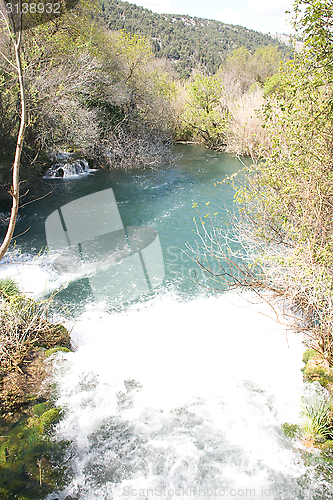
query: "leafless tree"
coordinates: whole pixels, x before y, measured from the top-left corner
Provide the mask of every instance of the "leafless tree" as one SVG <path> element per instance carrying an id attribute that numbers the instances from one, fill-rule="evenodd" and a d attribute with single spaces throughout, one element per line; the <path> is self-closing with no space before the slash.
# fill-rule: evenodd
<path id="1" fill-rule="evenodd" d="M 14 232 L 19 206 L 19 174 L 21 157 L 25 132 L 26 126 L 26 104 L 21 56 L 22 36 L 22 13 L 20 16 L 20 20 L 18 28 L 7 14 L 4 8 L 0 8 L 0 12 L 2 28 L 7 31 L 13 46 L 15 57 L 15 62 L 12 62 L 5 54 L 1 52 L 2 56 L 5 60 L 17 73 L 20 91 L 21 109 L 21 113 L 20 126 L 17 138 L 16 148 L 12 171 L 12 185 L 10 193 L 12 197 L 12 208 L 7 232 L 3 241 L 0 247 L 0 261 L 8 249 Z M 21 12 L 21 0 L 18 0 L 18 4 L 19 12 Z"/>

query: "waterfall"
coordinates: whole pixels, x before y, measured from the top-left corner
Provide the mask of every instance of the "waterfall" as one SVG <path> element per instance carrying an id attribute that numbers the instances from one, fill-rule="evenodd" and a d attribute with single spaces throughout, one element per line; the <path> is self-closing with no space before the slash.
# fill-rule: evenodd
<path id="1" fill-rule="evenodd" d="M 67 495 L 84 500 L 109 499 L 151 500 L 189 497 L 193 499 L 210 498 L 269 498 L 276 500 L 305 497 L 305 492 L 313 488 L 307 499 L 326 498 L 322 493 L 317 497 L 306 466 L 293 446 L 302 446 L 285 438 L 281 429 L 282 422 L 298 423 L 302 386 L 301 359 L 303 347 L 298 337 L 280 329 L 274 321 L 264 315 L 271 313 L 265 305 L 253 306 L 248 301 L 251 297 L 242 297 L 229 293 L 219 297 L 199 298 L 185 303 L 169 293 L 131 307 L 126 312 L 109 314 L 91 303 L 75 323 L 71 337 L 78 347 L 75 353 L 59 354 L 57 364 L 58 404 L 66 409 L 66 415 L 57 428 L 57 438 L 72 440 L 74 456 L 70 464 L 74 472 L 73 481 L 62 494 L 47 497 L 64 499 Z"/>
<path id="2" fill-rule="evenodd" d="M 48 169 L 43 178 L 74 178 L 84 174 L 90 173 L 95 171 L 95 169 L 90 169 L 87 160 L 83 159 L 81 159 L 71 162 L 68 161 L 54 164 L 53 166 Z"/>

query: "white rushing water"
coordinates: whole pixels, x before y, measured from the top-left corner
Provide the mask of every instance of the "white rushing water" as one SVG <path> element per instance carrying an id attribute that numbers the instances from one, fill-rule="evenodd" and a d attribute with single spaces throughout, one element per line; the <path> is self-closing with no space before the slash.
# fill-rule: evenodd
<path id="1" fill-rule="evenodd" d="M 318 500 L 331 498 L 328 482 L 314 475 L 314 467 L 303 460 L 299 448 L 301 444 L 286 438 L 281 431 L 281 423 L 298 423 L 303 389 L 301 366 L 304 348 L 299 337 L 283 329 L 273 318 L 273 311 L 265 304 L 251 304 L 251 294 L 241 296 L 231 293 L 183 301 L 175 294 L 163 292 L 144 302 L 139 302 L 120 312 L 109 313 L 96 303 L 87 303 L 85 312 L 68 324 L 71 329 L 75 353 L 57 353 L 54 362 L 59 404 L 66 411 L 56 430 L 56 439 L 72 441 L 68 463 L 73 473 L 71 481 L 65 490 L 48 495 L 47 500 L 64 500 L 69 494 L 74 499 L 90 500 L 127 499 L 132 500 L 234 498 Z M 31 259 L 23 255 L 20 263 L 8 262 L 1 267 L 0 276 L 14 276 L 24 292 L 36 297 L 58 288 L 62 283 L 50 264 L 50 257 Z"/>
<path id="2" fill-rule="evenodd" d="M 324 498 L 312 495 L 310 486 L 301 482 L 307 468 L 300 462 L 299 452 L 293 449 L 290 440 L 283 436 L 280 425 L 284 422 L 297 422 L 302 388 L 301 358 L 304 348 L 298 338 L 282 330 L 277 323 L 262 313 L 272 314 L 265 305 L 253 306 L 244 298 L 229 293 L 219 297 L 201 298 L 184 303 L 171 295 L 158 296 L 147 303 L 133 306 L 126 312 L 110 314 L 92 309 L 81 316 L 74 325 L 72 337 L 78 347 L 75 353 L 58 354 L 57 380 L 59 387 L 59 404 L 66 409 L 66 415 L 58 427 L 57 438 L 73 440 L 73 480 L 64 493 L 47 497 L 64 499 L 67 494 L 84 499 L 94 499 L 221 498 L 269 498 L 274 499 L 305 498 Z"/>
<path id="3" fill-rule="evenodd" d="M 87 160 L 83 159 L 80 159 L 76 161 L 70 161 L 70 157 L 66 157 L 68 158 L 63 161 L 55 164 L 47 170 L 44 176 L 45 179 L 57 179 L 64 178 L 66 179 L 71 178 L 75 179 L 79 177 L 96 171 L 96 169 L 90 169 Z"/>

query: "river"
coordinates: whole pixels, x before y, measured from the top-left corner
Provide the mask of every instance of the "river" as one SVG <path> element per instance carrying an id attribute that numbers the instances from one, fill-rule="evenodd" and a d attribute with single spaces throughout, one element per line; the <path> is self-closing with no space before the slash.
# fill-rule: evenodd
<path id="1" fill-rule="evenodd" d="M 0 276 L 14 275 L 26 293 L 39 298 L 58 290 L 55 299 L 72 331 L 75 353 L 58 353 L 55 374 L 59 405 L 65 409 L 65 416 L 56 428 L 56 438 L 71 440 L 70 463 L 72 478 L 65 490 L 48 496 L 46 500 L 63 499 L 68 495 L 81 500 L 118 499 L 195 499 L 245 498 L 277 500 L 318 500 L 332 498 L 328 469 L 320 468 L 305 450 L 301 442 L 285 437 L 281 429 L 283 422 L 298 423 L 304 386 L 301 372 L 303 347 L 301 340 L 275 322 L 268 305 L 254 303 L 251 295 L 207 290 L 196 283 L 210 284 L 202 275 L 188 246 L 195 247 L 198 236 L 195 231 L 196 203 L 201 214 L 214 213 L 218 224 L 225 224 L 225 210 L 234 211 L 233 191 L 230 185 L 218 183 L 242 167 L 236 158 L 197 146 L 176 146 L 176 165 L 153 171 L 98 171 L 72 179 L 49 179 L 39 188 L 38 196 L 47 195 L 21 209 L 16 234 L 24 233 L 17 240 L 16 251 L 1 265 Z M 48 243 L 52 250 L 39 253 Z"/>

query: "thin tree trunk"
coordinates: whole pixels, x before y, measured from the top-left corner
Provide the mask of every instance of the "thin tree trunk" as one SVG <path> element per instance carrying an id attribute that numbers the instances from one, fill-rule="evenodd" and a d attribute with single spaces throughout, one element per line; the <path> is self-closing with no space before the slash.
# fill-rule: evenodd
<path id="1" fill-rule="evenodd" d="M 19 173 L 21 156 L 26 125 L 26 104 L 25 100 L 23 76 L 20 50 L 21 48 L 21 39 L 22 31 L 21 28 L 15 41 L 14 39 L 14 46 L 20 91 L 21 105 L 21 116 L 20 127 L 18 135 L 15 156 L 13 166 L 12 186 L 11 190 L 12 200 L 12 206 L 9 224 L 6 235 L 0 247 L 0 260 L 2 259 L 8 249 L 14 232 L 19 206 Z"/>

